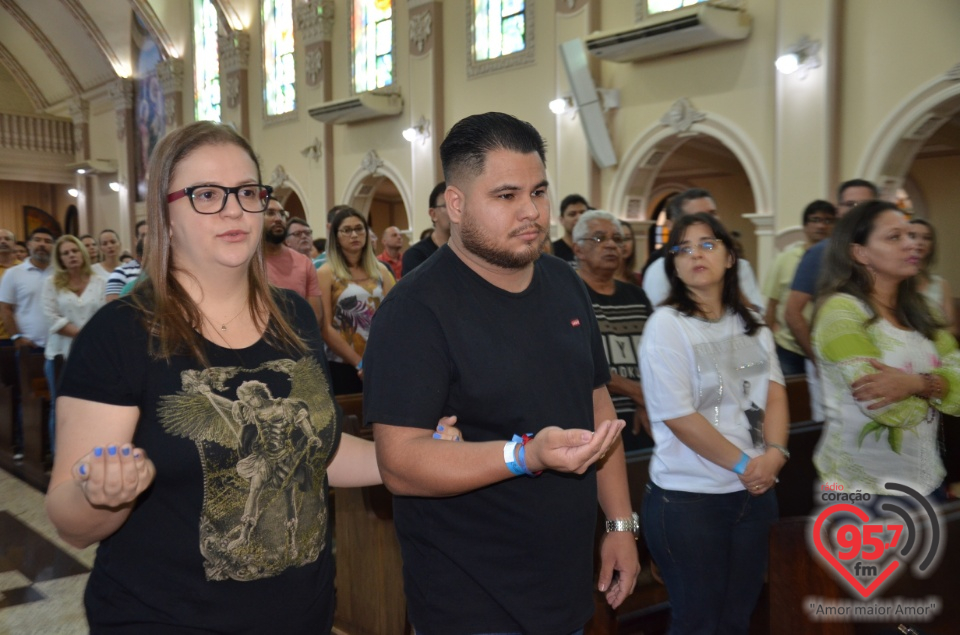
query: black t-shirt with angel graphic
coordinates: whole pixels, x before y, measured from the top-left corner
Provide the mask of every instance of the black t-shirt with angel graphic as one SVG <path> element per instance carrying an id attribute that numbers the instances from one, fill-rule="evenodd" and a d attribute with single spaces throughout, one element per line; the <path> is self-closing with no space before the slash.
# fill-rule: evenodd
<path id="1" fill-rule="evenodd" d="M 280 292 L 276 296 L 292 324 L 311 348 L 306 357 L 278 350 L 262 340 L 245 349 L 227 349 L 207 341 L 208 369 L 186 355 L 160 361 L 149 356 L 148 337 L 137 310 L 125 299 L 110 303 L 95 315 L 78 336 L 62 376 L 60 395 L 141 409 L 133 443 L 144 449 L 156 465 L 157 477 L 123 527 L 100 544 L 84 600 L 92 632 L 133 632 L 326 633 L 332 626 L 334 599 L 326 466 L 340 441 L 337 413 L 328 382 L 320 335 L 310 306 L 291 292 Z"/>

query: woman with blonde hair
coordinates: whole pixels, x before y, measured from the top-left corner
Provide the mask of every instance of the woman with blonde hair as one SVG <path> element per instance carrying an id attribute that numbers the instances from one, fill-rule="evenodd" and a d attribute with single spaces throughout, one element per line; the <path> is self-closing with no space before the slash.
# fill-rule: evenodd
<path id="1" fill-rule="evenodd" d="M 330 633 L 335 600 L 328 487 L 366 486 L 381 482 L 372 443 L 341 434 L 314 312 L 302 297 L 268 286 L 262 256 L 263 216 L 271 189 L 262 183 L 256 155 L 247 141 L 228 126 L 202 121 L 175 129 L 156 146 L 148 177 L 145 276 L 130 295 L 106 305 L 80 332 L 62 376 L 58 413 L 60 441 L 46 502 L 48 514 L 64 540 L 79 547 L 101 542 L 84 598 L 91 632 Z"/>
<path id="2" fill-rule="evenodd" d="M 334 216 L 330 231 L 331 236 L 327 246 L 327 262 L 317 271 L 323 305 L 323 337 L 328 347 L 328 357 L 335 395 L 362 392 L 362 360 L 372 319 L 383 298 L 394 285 L 394 281 L 385 265 L 376 259 L 369 237 L 369 227 L 365 218 L 354 208 L 344 208 Z"/>
<path id="3" fill-rule="evenodd" d="M 52 451 L 55 447 L 56 357 L 67 358 L 74 339 L 86 323 L 104 303 L 105 278 L 94 274 L 91 267 L 88 250 L 79 239 L 71 235 L 59 237 L 54 246 L 54 274 L 45 280 L 42 295 L 44 314 L 49 326 L 49 334 L 45 348 L 45 374 L 51 396 L 49 424 L 50 446 Z"/>
<path id="4" fill-rule="evenodd" d="M 933 266 L 936 262 L 937 250 L 937 241 L 936 232 L 933 226 L 929 221 L 919 218 L 914 218 L 909 221 L 920 247 L 920 271 L 918 275 L 918 289 L 935 307 L 939 308 L 942 313 L 947 330 L 957 335 L 960 330 L 956 322 L 953 295 L 948 281 L 939 275 L 932 273 Z"/>

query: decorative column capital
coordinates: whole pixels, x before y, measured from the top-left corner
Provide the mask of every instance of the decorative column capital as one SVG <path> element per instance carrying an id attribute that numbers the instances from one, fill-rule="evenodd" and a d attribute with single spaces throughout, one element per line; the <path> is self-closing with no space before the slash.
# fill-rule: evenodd
<path id="1" fill-rule="evenodd" d="M 308 45 L 331 40 L 333 29 L 335 9 L 333 0 L 308 0 L 295 4 L 294 15 L 296 36 L 304 45 Z"/>
<path id="2" fill-rule="evenodd" d="M 410 10 L 409 19 L 409 38 L 411 42 L 411 53 L 419 55 L 430 49 L 432 29 L 432 13 L 428 5 L 419 9 Z"/>
<path id="3" fill-rule="evenodd" d="M 222 75 L 248 69 L 250 49 L 250 34 L 245 31 L 235 31 L 226 35 L 219 36 L 218 40 L 220 71 Z"/>
<path id="4" fill-rule="evenodd" d="M 171 58 L 157 63 L 156 70 L 162 91 L 166 95 L 183 91 L 183 86 L 185 70 L 183 59 Z"/>
<path id="5" fill-rule="evenodd" d="M 69 109 L 70 117 L 74 125 L 81 125 L 88 124 L 90 111 L 88 101 L 78 98 L 73 98 L 69 104 Z"/>
<path id="6" fill-rule="evenodd" d="M 118 78 L 110 84 L 109 91 L 109 95 L 116 111 L 123 111 L 132 109 L 134 104 L 134 83 L 132 79 L 124 78 Z"/>

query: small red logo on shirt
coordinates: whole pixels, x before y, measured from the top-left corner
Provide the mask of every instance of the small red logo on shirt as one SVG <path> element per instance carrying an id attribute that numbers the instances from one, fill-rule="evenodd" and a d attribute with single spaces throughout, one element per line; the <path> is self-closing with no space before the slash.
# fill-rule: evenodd
<path id="1" fill-rule="evenodd" d="M 570 321 L 571 326 L 574 327 L 579 327 L 580 325 L 580 320 L 575 318 Z"/>

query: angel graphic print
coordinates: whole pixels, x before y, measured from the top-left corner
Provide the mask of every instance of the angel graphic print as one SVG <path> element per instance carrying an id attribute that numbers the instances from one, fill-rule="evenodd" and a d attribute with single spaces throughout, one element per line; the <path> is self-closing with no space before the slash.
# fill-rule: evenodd
<path id="1" fill-rule="evenodd" d="M 207 580 L 251 580 L 273 577 L 289 567 L 299 567 L 316 561 L 326 544 L 328 512 L 324 483 L 325 469 L 336 438 L 335 409 L 322 369 L 313 357 L 299 360 L 285 359 L 266 362 L 254 368 L 230 367 L 185 370 L 180 373 L 181 389 L 174 394 L 161 397 L 158 412 L 162 429 L 168 434 L 192 440 L 196 447 L 203 471 L 203 498 L 200 517 L 200 551 Z"/>

